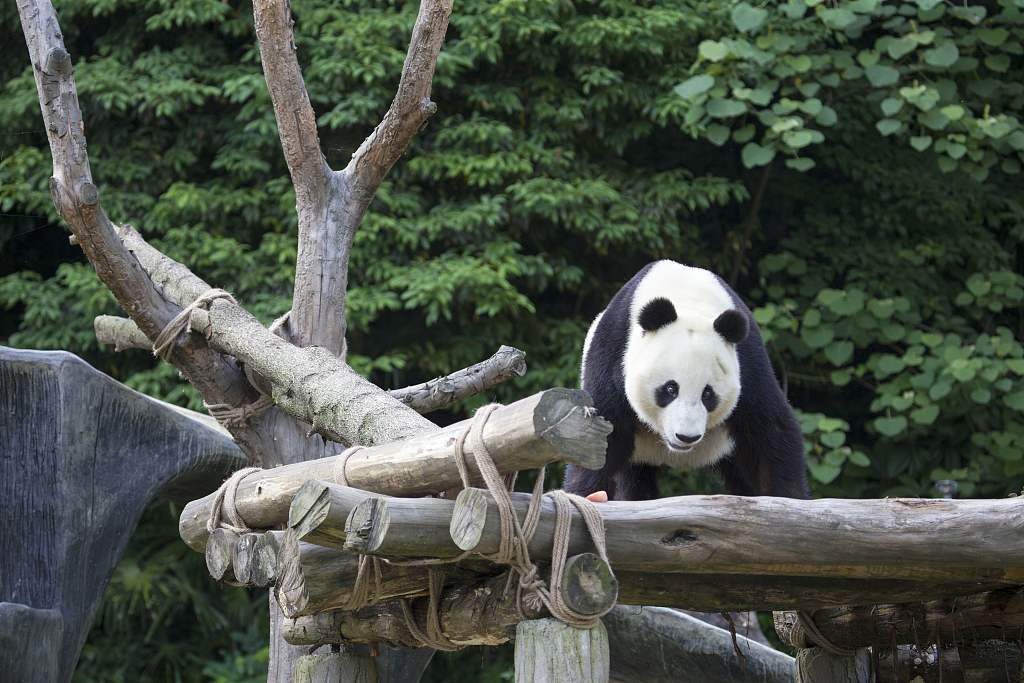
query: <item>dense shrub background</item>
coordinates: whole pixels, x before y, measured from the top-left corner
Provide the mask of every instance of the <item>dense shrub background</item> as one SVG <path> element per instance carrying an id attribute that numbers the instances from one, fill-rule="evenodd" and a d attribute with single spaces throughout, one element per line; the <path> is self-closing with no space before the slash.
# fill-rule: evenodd
<path id="1" fill-rule="evenodd" d="M 801 415 L 816 496 L 935 495 L 934 480 L 955 479 L 963 496 L 1006 496 L 1024 484 L 1024 266 L 1021 169 L 1024 54 L 1020 0 L 977 3 L 788 0 L 757 5 L 704 1 L 465 0 L 457 3 L 435 83 L 437 114 L 390 176 L 356 240 L 350 306 L 352 363 L 385 387 L 404 385 L 474 362 L 506 342 L 528 352 L 529 375 L 496 393 L 498 399 L 577 381 L 578 352 L 587 324 L 617 287 L 648 260 L 669 257 L 718 270 L 747 298 L 766 333 L 781 380 Z M 70 0 L 57 2 L 85 110 L 93 167 L 111 217 L 135 224 L 149 239 L 269 321 L 288 308 L 295 251 L 293 203 L 260 68 L 249 4 L 208 0 Z M 0 342 L 20 347 L 68 349 L 145 393 L 197 408 L 198 400 L 171 368 L 140 352 L 117 355 L 96 346 L 91 318 L 117 309 L 58 222 L 46 190 L 49 158 L 14 2 L 0 7 L 0 171 Z M 266 661 L 263 596 L 215 587 L 175 534 L 174 511 L 161 503 L 148 514 L 116 575 L 79 666 L 78 680 L 260 681 Z M 296 40 L 329 163 L 340 168 L 389 104 L 403 59 L 415 2 L 295 0 Z M 508 670 L 501 653 L 473 651 L 435 664 L 433 680 L 502 680 Z M 712 477 L 667 480 L 665 493 L 716 486 Z"/>

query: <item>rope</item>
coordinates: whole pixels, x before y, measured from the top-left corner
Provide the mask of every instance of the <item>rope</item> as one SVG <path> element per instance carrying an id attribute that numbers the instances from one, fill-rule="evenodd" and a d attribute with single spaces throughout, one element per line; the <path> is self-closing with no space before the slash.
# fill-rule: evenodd
<path id="1" fill-rule="evenodd" d="M 238 511 L 235 502 L 238 485 L 246 476 L 261 469 L 257 467 L 245 467 L 234 472 L 225 480 L 217 490 L 211 507 L 210 516 L 207 522 L 207 530 L 210 534 L 217 528 L 224 528 L 239 534 L 247 532 L 251 530 Z M 223 517 L 227 517 L 228 521 L 224 522 Z"/>
<path id="2" fill-rule="evenodd" d="M 176 339 L 182 332 L 191 333 L 191 314 L 196 310 L 202 308 L 208 308 L 213 301 L 219 298 L 227 299 L 234 304 L 238 304 L 230 293 L 222 289 L 212 288 L 202 294 L 190 304 L 182 309 L 164 328 L 153 342 L 153 354 L 162 360 L 169 361 Z"/>
<path id="3" fill-rule="evenodd" d="M 804 633 L 794 633 L 791 639 L 795 642 L 799 642 L 803 639 L 808 641 L 834 655 L 840 657 L 851 657 L 857 654 L 857 649 L 845 648 L 837 645 L 828 639 L 821 631 L 814 621 L 811 613 L 803 611 L 796 612 L 797 620 L 794 630 L 802 629 Z"/>

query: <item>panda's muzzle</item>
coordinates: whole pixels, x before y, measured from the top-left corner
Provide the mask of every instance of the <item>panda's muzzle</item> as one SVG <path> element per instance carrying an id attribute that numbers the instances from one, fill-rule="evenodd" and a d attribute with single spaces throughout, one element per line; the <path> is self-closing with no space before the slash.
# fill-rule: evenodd
<path id="1" fill-rule="evenodd" d="M 687 452 L 703 439 L 703 434 L 695 435 L 694 436 L 677 433 L 673 435 L 674 439 L 670 440 L 668 445 L 674 450 L 685 452 Z"/>

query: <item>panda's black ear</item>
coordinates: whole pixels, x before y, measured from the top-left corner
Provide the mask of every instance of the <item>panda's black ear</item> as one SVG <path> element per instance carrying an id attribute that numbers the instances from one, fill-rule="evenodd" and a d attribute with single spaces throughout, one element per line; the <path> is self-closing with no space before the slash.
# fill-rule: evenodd
<path id="1" fill-rule="evenodd" d="M 673 305 L 668 299 L 660 297 L 652 300 L 645 304 L 640 312 L 638 321 L 642 328 L 647 332 L 652 332 L 673 322 L 677 319 L 677 314 Z"/>
<path id="2" fill-rule="evenodd" d="M 715 331 L 727 341 L 734 344 L 738 344 L 744 340 L 747 336 L 749 329 L 747 317 L 741 312 L 735 309 L 729 309 L 724 312 L 715 319 L 714 326 Z"/>

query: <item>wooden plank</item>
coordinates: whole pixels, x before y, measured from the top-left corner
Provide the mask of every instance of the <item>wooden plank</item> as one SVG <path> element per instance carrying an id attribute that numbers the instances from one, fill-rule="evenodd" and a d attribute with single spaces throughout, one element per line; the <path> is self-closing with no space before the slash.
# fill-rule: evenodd
<path id="1" fill-rule="evenodd" d="M 608 683 L 610 670 L 608 634 L 602 623 L 598 622 L 594 627 L 585 629 L 572 627 L 552 618 L 519 622 L 516 631 L 514 665 L 516 683 Z"/>

